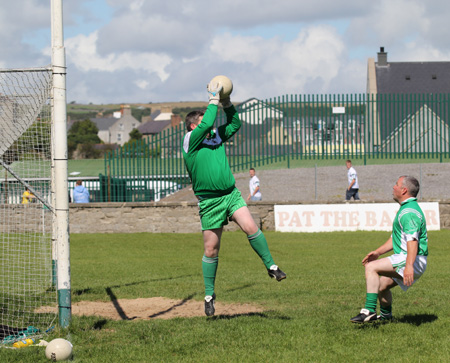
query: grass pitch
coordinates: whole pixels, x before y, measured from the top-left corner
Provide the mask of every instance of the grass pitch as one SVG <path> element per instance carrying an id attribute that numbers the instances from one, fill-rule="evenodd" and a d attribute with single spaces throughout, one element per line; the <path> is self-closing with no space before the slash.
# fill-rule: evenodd
<path id="1" fill-rule="evenodd" d="M 264 313 L 246 315 L 205 317 L 142 321 L 114 321 L 99 317 L 73 317 L 70 329 L 54 331 L 46 340 L 61 337 L 68 339 L 74 344 L 74 362 L 212 362 L 352 362 L 356 361 L 379 362 L 425 362 L 450 361 L 450 313 L 448 279 L 450 267 L 448 262 L 450 231 L 429 232 L 430 247 L 429 266 L 423 277 L 406 293 L 397 287 L 393 289 L 395 322 L 387 324 L 352 325 L 348 320 L 363 307 L 365 296 L 364 270 L 360 262 L 367 252 L 376 248 L 390 236 L 384 232 L 350 232 L 309 234 L 266 232 L 273 258 L 288 275 L 286 280 L 278 283 L 268 277 L 264 267 L 241 232 L 228 232 L 223 235 L 216 289 L 217 301 L 256 304 L 265 307 Z M 201 270 L 202 242 L 199 234 L 87 234 L 71 235 L 72 301 L 109 301 L 112 293 L 119 299 L 160 296 L 181 299 L 203 300 L 203 283 Z M 47 362 L 43 347 L 30 347 L 18 350 L 0 349 L 0 362 Z"/>

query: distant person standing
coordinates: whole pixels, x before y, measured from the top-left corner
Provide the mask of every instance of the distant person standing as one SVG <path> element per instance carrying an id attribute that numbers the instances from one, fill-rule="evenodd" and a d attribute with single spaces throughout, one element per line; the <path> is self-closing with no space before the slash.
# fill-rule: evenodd
<path id="1" fill-rule="evenodd" d="M 357 174 L 357 173 L 353 166 L 352 168 L 352 164 L 351 160 L 347 160 L 346 163 L 347 168 L 348 186 L 346 192 L 346 201 L 350 201 L 352 197 L 356 200 L 360 200 L 358 192 L 359 192 L 359 186 Z"/>
<path id="2" fill-rule="evenodd" d="M 22 204 L 26 204 L 31 203 L 36 201 L 35 197 L 28 188 L 26 188 L 22 195 Z"/>
<path id="3" fill-rule="evenodd" d="M 250 180 L 249 185 L 250 193 L 248 197 L 247 196 L 247 201 L 261 201 L 262 199 L 262 195 L 260 189 L 260 183 L 259 179 L 256 175 L 255 169 L 254 168 L 250 168 L 249 172 L 250 176 Z"/>
<path id="4" fill-rule="evenodd" d="M 89 192 L 82 184 L 82 180 L 78 180 L 76 183 L 76 186 L 73 191 L 73 199 L 74 203 L 89 203 Z"/>

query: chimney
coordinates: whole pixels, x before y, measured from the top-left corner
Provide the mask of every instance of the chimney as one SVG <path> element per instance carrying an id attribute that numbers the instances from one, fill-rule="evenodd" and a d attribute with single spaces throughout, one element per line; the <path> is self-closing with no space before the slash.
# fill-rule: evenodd
<path id="1" fill-rule="evenodd" d="M 181 123 L 182 123 L 182 120 L 180 115 L 172 114 L 171 117 L 171 126 L 174 127 L 175 127 Z"/>
<path id="2" fill-rule="evenodd" d="M 388 65 L 387 58 L 387 52 L 384 51 L 384 47 L 380 47 L 380 52 L 376 53 L 378 54 L 378 58 L 377 65 L 380 66 L 386 66 Z"/>
<path id="3" fill-rule="evenodd" d="M 122 115 L 123 116 L 127 115 L 131 115 L 131 109 L 130 105 L 121 105 L 121 111 L 120 111 Z"/>

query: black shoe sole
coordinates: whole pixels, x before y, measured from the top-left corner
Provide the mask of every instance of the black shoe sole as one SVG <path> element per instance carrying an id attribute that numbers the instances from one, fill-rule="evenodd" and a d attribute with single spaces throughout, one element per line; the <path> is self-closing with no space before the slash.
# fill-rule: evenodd
<path id="1" fill-rule="evenodd" d="M 276 275 L 272 274 L 269 273 L 270 278 L 274 278 L 279 282 L 284 279 L 286 279 L 286 275 L 279 278 L 276 277 Z"/>
<path id="2" fill-rule="evenodd" d="M 371 319 L 373 320 L 365 321 L 358 321 L 350 320 L 351 323 L 358 324 L 362 324 L 373 323 L 379 321 L 378 319 Z"/>
<path id="3" fill-rule="evenodd" d="M 211 312 L 207 312 L 205 309 L 205 315 L 209 317 L 214 316 L 215 312 L 215 310 Z"/>

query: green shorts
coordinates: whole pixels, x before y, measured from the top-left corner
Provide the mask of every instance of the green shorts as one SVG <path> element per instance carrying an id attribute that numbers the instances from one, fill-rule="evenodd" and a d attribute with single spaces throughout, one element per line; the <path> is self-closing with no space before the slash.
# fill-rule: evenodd
<path id="1" fill-rule="evenodd" d="M 200 200 L 198 204 L 199 206 L 199 213 L 201 221 L 202 230 L 207 230 L 216 229 L 228 224 L 229 218 L 239 209 L 247 205 L 241 195 L 238 189 L 234 188 L 231 193 L 220 197 L 211 198 Z"/>

